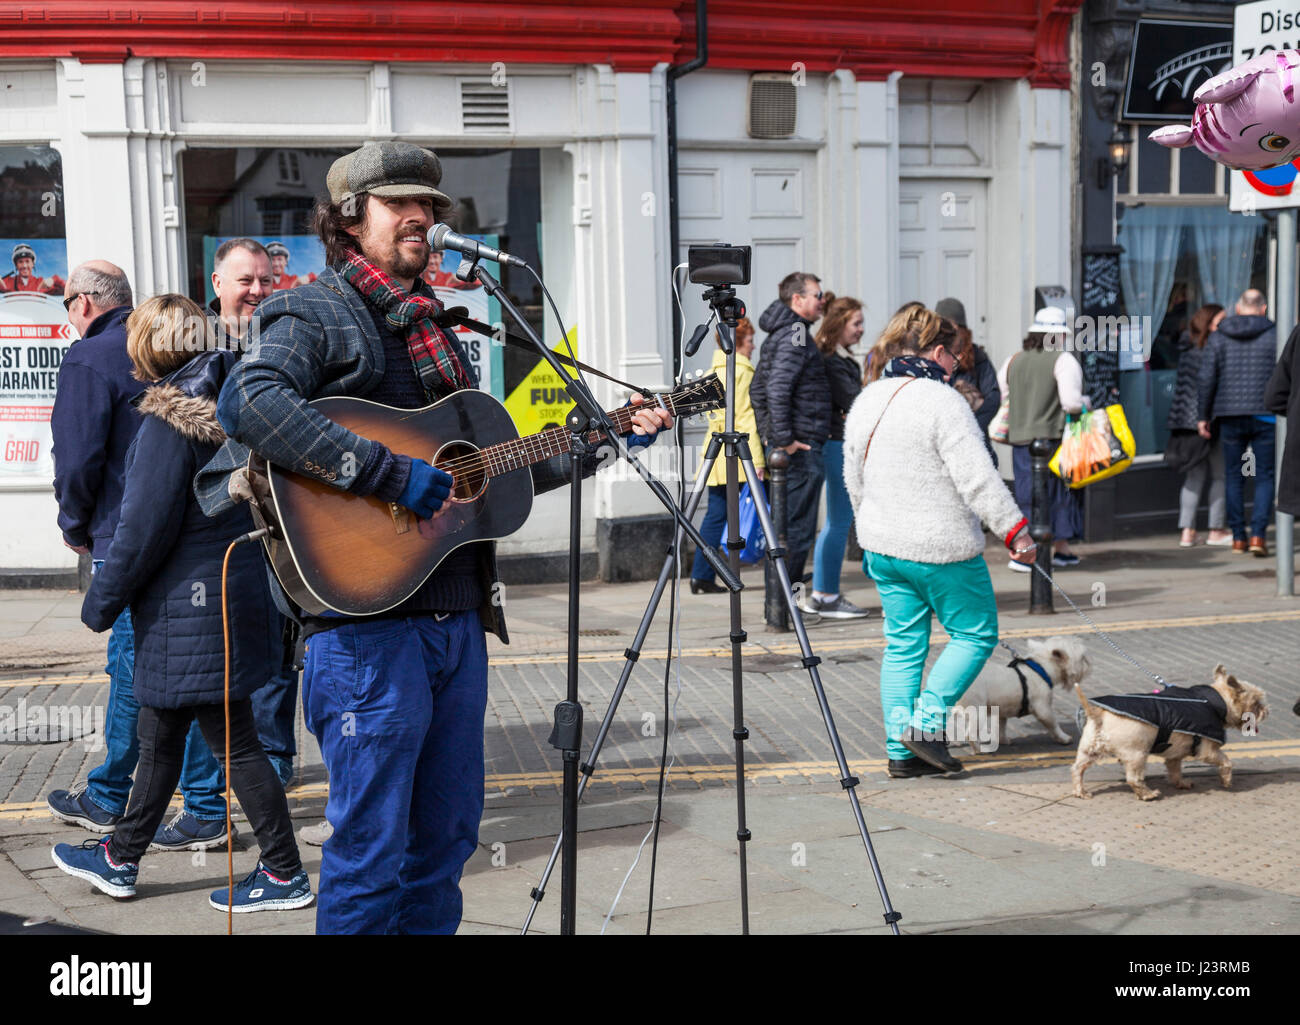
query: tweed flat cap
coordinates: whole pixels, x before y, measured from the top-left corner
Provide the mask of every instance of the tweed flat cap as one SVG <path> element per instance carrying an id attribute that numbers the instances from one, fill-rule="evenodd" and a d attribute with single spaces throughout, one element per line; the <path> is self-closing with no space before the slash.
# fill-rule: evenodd
<path id="1" fill-rule="evenodd" d="M 452 199 L 437 189 L 442 177 L 441 163 L 433 152 L 409 143 L 390 141 L 367 145 L 336 160 L 327 174 L 327 186 L 333 203 L 341 203 L 348 194 L 367 193 L 388 197 L 413 196 L 430 196 L 434 200 L 435 212 L 440 214 L 454 206 Z"/>

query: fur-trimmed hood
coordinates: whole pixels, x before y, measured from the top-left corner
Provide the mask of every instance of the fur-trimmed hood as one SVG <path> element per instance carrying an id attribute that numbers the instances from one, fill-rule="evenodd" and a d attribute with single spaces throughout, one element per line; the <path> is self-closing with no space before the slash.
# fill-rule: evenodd
<path id="1" fill-rule="evenodd" d="M 229 370 L 238 357 L 227 350 L 200 354 L 143 392 L 134 402 L 140 414 L 158 417 L 183 437 L 204 444 L 221 445 L 227 437 L 216 416 L 217 396 Z"/>

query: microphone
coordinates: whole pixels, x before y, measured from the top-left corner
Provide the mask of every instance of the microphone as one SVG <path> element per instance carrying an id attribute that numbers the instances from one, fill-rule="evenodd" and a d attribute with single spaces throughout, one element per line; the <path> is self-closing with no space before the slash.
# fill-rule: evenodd
<path id="1" fill-rule="evenodd" d="M 446 223 L 438 223 L 428 232 L 427 240 L 433 250 L 455 250 L 470 259 L 478 258 L 491 260 L 508 266 L 527 267 L 526 261 L 455 232 Z"/>

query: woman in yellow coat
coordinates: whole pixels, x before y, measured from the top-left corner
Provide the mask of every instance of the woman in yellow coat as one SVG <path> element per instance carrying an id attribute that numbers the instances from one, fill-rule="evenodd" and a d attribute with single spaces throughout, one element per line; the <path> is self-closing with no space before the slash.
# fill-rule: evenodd
<path id="1" fill-rule="evenodd" d="M 736 354 L 735 383 L 735 430 L 748 432 L 750 454 L 761 481 L 765 465 L 764 451 L 757 433 L 756 420 L 749 393 L 754 367 L 750 360 L 754 347 L 754 327 L 747 318 L 738 320 L 735 332 Z M 702 538 L 712 547 L 720 547 L 726 524 L 726 469 L 725 454 L 720 454 L 711 471 L 708 480 L 708 506 L 700 531 Z M 716 583 L 714 571 L 698 550 L 693 563 L 690 588 L 692 594 L 725 592 L 725 588 Z M 725 380 L 726 355 L 719 347 L 714 353 L 711 369 Z M 717 410 L 709 415 L 709 432 L 725 431 L 725 411 Z M 740 484 L 747 482 L 745 472 L 742 466 L 739 470 Z"/>

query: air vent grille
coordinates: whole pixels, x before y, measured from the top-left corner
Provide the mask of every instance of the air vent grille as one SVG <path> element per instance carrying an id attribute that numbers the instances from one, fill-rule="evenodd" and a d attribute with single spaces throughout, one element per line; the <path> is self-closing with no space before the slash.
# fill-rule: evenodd
<path id="1" fill-rule="evenodd" d="M 462 125 L 465 132 L 507 133 L 512 131 L 509 81 L 497 86 L 488 78 L 478 79 L 464 79 L 460 81 L 460 91 L 462 115 Z"/>
<path id="2" fill-rule="evenodd" d="M 784 139 L 793 137 L 796 129 L 796 88 L 790 76 L 784 73 L 764 73 L 751 76 L 749 83 L 749 137 L 760 139 Z"/>

